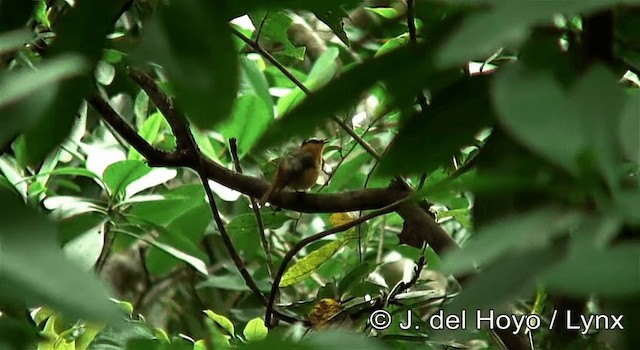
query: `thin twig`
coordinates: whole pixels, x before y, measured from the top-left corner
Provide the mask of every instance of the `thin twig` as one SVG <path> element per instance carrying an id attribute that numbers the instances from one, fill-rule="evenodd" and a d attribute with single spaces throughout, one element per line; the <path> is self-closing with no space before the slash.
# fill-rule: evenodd
<path id="1" fill-rule="evenodd" d="M 256 219 L 258 230 L 267 261 L 267 267 L 270 277 L 273 278 L 273 262 L 271 257 L 271 253 L 270 244 L 266 236 L 265 231 L 263 219 L 257 202 L 252 196 L 248 196 L 254 215 Z M 237 141 L 234 137 L 229 140 L 230 151 L 232 158 L 234 162 L 235 168 L 238 173 L 243 173 L 242 167 L 238 156 Z"/>
<path id="2" fill-rule="evenodd" d="M 407 0 L 407 24 L 409 32 L 410 40 L 411 44 L 414 45 L 417 43 L 417 30 L 415 24 L 414 4 L 414 0 Z M 428 104 L 425 96 L 421 91 L 417 96 L 417 100 L 423 112 L 428 108 Z"/>

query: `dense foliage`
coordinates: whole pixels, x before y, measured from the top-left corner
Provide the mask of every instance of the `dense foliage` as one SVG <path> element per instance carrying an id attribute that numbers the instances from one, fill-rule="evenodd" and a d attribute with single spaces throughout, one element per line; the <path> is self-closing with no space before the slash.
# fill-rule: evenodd
<path id="1" fill-rule="evenodd" d="M 637 349 L 640 344 L 640 180 L 640 0 L 539 1 L 535 0 L 215 0 L 1 0 L 0 5 L 0 349 L 314 349 L 532 349 Z M 257 204 L 274 178 L 277 160 L 309 137 L 327 138 L 321 179 L 306 193 L 279 191 L 264 205 Z"/>

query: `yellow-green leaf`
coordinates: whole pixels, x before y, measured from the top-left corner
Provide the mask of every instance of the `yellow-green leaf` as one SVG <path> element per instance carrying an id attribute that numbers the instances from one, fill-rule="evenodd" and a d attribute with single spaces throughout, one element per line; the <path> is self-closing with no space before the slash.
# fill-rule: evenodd
<path id="1" fill-rule="evenodd" d="M 257 341 L 263 339 L 267 336 L 268 332 L 268 328 L 264 325 L 264 321 L 260 318 L 254 318 L 248 322 L 243 331 L 243 334 L 246 340 L 250 342 Z"/>
<path id="2" fill-rule="evenodd" d="M 289 286 L 297 283 L 303 280 L 316 270 L 329 259 L 338 252 L 339 249 L 352 237 L 348 235 L 331 242 L 314 251 L 300 260 L 285 272 L 279 285 L 281 287 Z"/>
<path id="3" fill-rule="evenodd" d="M 234 336 L 235 332 L 234 326 L 230 320 L 224 316 L 217 314 L 211 310 L 205 310 L 204 313 L 212 320 L 227 332 L 229 335 Z"/>

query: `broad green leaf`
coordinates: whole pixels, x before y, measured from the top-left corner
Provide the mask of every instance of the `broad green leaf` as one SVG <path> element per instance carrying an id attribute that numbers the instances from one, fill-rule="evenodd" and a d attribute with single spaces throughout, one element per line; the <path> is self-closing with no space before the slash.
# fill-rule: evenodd
<path id="1" fill-rule="evenodd" d="M 260 318 L 254 318 L 249 321 L 245 327 L 243 331 L 244 336 L 247 341 L 252 342 L 260 340 L 265 338 L 268 334 L 268 328 L 264 325 L 264 321 Z"/>
<path id="2" fill-rule="evenodd" d="M 104 247 L 104 232 L 102 223 L 101 223 L 90 228 L 65 244 L 63 247 L 63 252 L 66 258 L 75 263 L 79 267 L 85 271 L 91 271 L 98 260 Z"/>
<path id="3" fill-rule="evenodd" d="M 620 297 L 637 295 L 640 290 L 640 245 L 636 243 L 621 243 L 605 250 L 581 250 L 579 254 L 571 255 L 556 265 L 552 267 L 540 277 L 541 282 L 552 291 L 558 291 L 564 294 L 583 297 L 588 297 L 594 294 L 605 297 Z"/>
<path id="4" fill-rule="evenodd" d="M 490 76 L 479 76 L 463 79 L 434 95 L 430 107 L 426 111 L 414 116 L 403 125 L 385 155 L 378 169 L 379 173 L 386 175 L 430 173 L 439 167 L 449 165 L 452 157 L 460 153 L 461 148 L 475 143 L 475 135 L 484 127 L 489 126 L 493 118 L 488 88 L 490 80 Z M 425 152 L 415 153 L 415 148 L 418 143 Z"/>
<path id="5" fill-rule="evenodd" d="M 553 2 L 547 1 L 525 0 L 504 1 L 500 0 L 488 0 L 492 7 L 487 11 L 479 12 L 466 19 L 460 27 L 448 41 L 439 54 L 438 63 L 442 65 L 457 65 L 467 60 L 489 56 L 503 45 L 514 42 L 518 42 L 525 38 L 533 26 L 546 22 L 551 23 L 554 14 L 575 14 L 593 12 L 620 1 L 585 0 L 577 1 L 559 1 Z"/>
<path id="6" fill-rule="evenodd" d="M 202 186 L 198 184 L 192 185 L 184 185 L 170 190 L 158 191 L 157 194 L 163 196 L 165 200 L 157 201 L 142 202 L 133 204 L 129 213 L 134 216 L 164 227 L 181 215 L 190 210 L 204 203 L 205 195 Z"/>
<path id="7" fill-rule="evenodd" d="M 426 80 L 429 63 L 425 44 L 404 46 L 387 54 L 366 61 L 346 71 L 335 79 L 305 98 L 285 115 L 274 122 L 254 148 L 266 148 L 272 145 L 288 141 L 297 136 L 307 136 L 334 114 L 343 112 L 360 101 L 361 94 L 368 90 L 378 81 L 392 78 L 405 81 L 405 86 L 418 85 L 422 83 L 421 79 L 412 79 L 406 84 L 406 79 L 419 75 Z M 278 101 L 278 111 L 287 110 L 294 101 Z M 419 68 L 420 74 L 415 70 Z M 411 69 L 411 75 L 408 74 Z M 348 95 L 345 91 L 349 91 Z"/>
<path id="8" fill-rule="evenodd" d="M 484 315 L 488 309 L 493 309 L 501 313 L 507 310 L 498 309 L 515 298 L 531 295 L 536 287 L 536 277 L 561 258 L 562 252 L 556 247 L 544 247 L 523 252 L 514 253 L 503 257 L 489 265 L 484 267 L 482 271 L 466 284 L 460 295 L 444 308 L 444 315 L 455 314 L 460 315 L 460 310 L 475 310 L 467 313 L 467 324 L 476 324 L 476 310 L 482 310 Z M 450 335 L 446 330 L 438 336 L 446 337 Z"/>
<path id="9" fill-rule="evenodd" d="M 94 73 L 95 78 L 97 82 L 101 84 L 101 85 L 109 86 L 115 77 L 115 67 L 109 63 L 104 61 L 100 61 L 96 66 Z"/>
<path id="10" fill-rule="evenodd" d="M 63 332 L 59 334 L 56 332 L 56 322 L 61 321 L 56 315 L 52 315 L 46 322 L 42 333 L 46 336 L 46 340 L 38 345 L 38 350 L 75 350 L 75 342 L 71 340 L 67 340 L 63 335 Z"/>
<path id="11" fill-rule="evenodd" d="M 129 198 L 134 195 L 144 190 L 160 185 L 169 181 L 173 179 L 177 176 L 177 169 L 161 168 L 155 167 L 150 169 L 150 171 L 141 177 L 135 180 L 128 184 L 125 188 L 126 198 Z"/>
<path id="12" fill-rule="evenodd" d="M 184 111 L 191 122 L 199 128 L 209 130 L 229 117 L 238 88 L 238 59 L 228 24 L 222 12 L 223 4 L 200 0 L 186 0 L 164 4 L 158 8 L 154 18 L 146 24 L 143 30 L 143 40 L 141 58 L 156 62 L 163 66 L 175 92 L 177 105 Z"/>
<path id="13" fill-rule="evenodd" d="M 370 7 L 366 7 L 366 9 L 378 15 L 387 19 L 393 19 L 398 17 L 399 15 L 398 11 L 394 8 L 386 7 L 378 7 L 374 8 Z"/>
<path id="14" fill-rule="evenodd" d="M 337 285 L 338 289 L 338 293 L 340 297 L 349 292 L 350 288 L 355 284 L 359 282 L 363 281 L 376 269 L 376 265 L 366 262 L 355 267 L 342 278 Z"/>
<path id="15" fill-rule="evenodd" d="M 303 85 L 309 90 L 312 91 L 323 86 L 329 82 L 337 72 L 337 68 L 334 60 L 338 57 L 339 51 L 337 48 L 329 48 L 318 58 Z M 277 107 L 278 115 L 282 115 L 289 111 L 303 100 L 305 96 L 305 94 L 300 88 L 296 87 L 286 96 L 278 100 Z"/>
<path id="16" fill-rule="evenodd" d="M 45 172 L 40 172 L 36 175 L 33 176 L 29 179 L 36 179 L 43 176 L 54 176 L 58 175 L 79 176 L 86 177 L 94 180 L 103 187 L 104 185 L 101 178 L 94 173 L 86 169 L 82 168 L 66 167 L 62 167 L 64 168 L 59 168 L 51 171 Z M 22 180 L 27 182 L 27 179 Z"/>
<path id="17" fill-rule="evenodd" d="M 326 24 L 332 31 L 344 44 L 348 46 L 350 45 L 349 40 L 346 33 L 344 29 L 343 18 L 349 18 L 349 14 L 341 7 L 336 7 L 336 8 L 324 11 L 318 11 L 314 12 L 317 18 Z"/>
<path id="18" fill-rule="evenodd" d="M 7 71 L 0 75 L 0 112 L 3 116 L 0 126 L 0 144 L 4 144 L 8 139 L 17 133 L 31 127 L 41 120 L 50 103 L 54 103 L 55 91 L 59 88 L 61 83 L 85 72 L 87 68 L 87 63 L 80 55 L 64 55 L 45 61 L 37 66 L 37 70 L 27 69 Z"/>
<path id="19" fill-rule="evenodd" d="M 375 55 L 376 57 L 382 55 L 408 43 L 410 38 L 408 33 L 404 33 L 396 37 L 387 40 L 378 50 Z"/>
<path id="20" fill-rule="evenodd" d="M 453 250 L 444 256 L 441 268 L 447 273 L 456 274 L 474 269 L 473 263 L 483 265 L 491 262 L 503 255 L 525 251 L 546 246 L 554 237 L 566 233 L 569 228 L 580 222 L 582 216 L 577 212 L 554 206 L 548 206 L 524 213 L 502 218 L 480 230 L 469 239 L 460 250 Z"/>
<path id="21" fill-rule="evenodd" d="M 229 235 L 232 239 L 234 246 L 243 257 L 247 259 L 251 259 L 260 256 L 264 256 L 264 251 L 261 243 L 256 219 L 254 213 L 241 214 L 232 219 L 227 226 L 227 230 Z M 292 219 L 285 215 L 273 215 L 266 212 L 263 216 L 263 224 L 265 229 L 276 229 L 280 227 L 287 221 Z"/>
<path id="22" fill-rule="evenodd" d="M 85 325 L 84 332 L 78 338 L 75 343 L 75 350 L 87 350 L 95 338 L 104 328 L 106 324 L 102 323 L 90 323 Z"/>
<path id="23" fill-rule="evenodd" d="M 25 302 L 29 305 L 42 304 L 52 307 L 68 316 L 93 320 L 108 320 L 118 315 L 117 308 L 108 299 L 108 291 L 102 282 L 92 274 L 81 271 L 78 267 L 64 258 L 55 239 L 56 233 L 55 226 L 32 209 L 25 207 L 24 203 L 14 194 L 8 190 L 0 188 L 0 221 L 4 224 L 0 236 L 0 245 L 2 252 L 2 269 L 0 269 L 0 293 L 2 297 L 15 302 Z"/>
<path id="24" fill-rule="evenodd" d="M 211 220 L 211 214 L 208 205 L 203 201 L 196 206 L 184 212 L 169 223 L 166 227 L 158 227 L 160 234 L 156 241 L 172 247 L 202 261 L 208 261 L 207 257 L 201 250 L 199 246 L 205 231 Z M 177 256 L 173 251 L 169 251 L 161 248 L 161 250 L 152 249 L 147 256 L 147 261 L 149 265 L 149 271 L 156 274 L 168 272 L 179 262 L 166 255 L 166 253 L 180 260 L 186 261 L 183 256 Z M 188 261 L 188 263 L 193 265 L 193 259 Z"/>
<path id="25" fill-rule="evenodd" d="M 340 166 L 335 169 L 335 172 L 331 178 L 328 187 L 331 191 L 339 191 L 347 189 L 362 188 L 367 177 L 363 171 L 363 166 L 372 160 L 372 156 L 362 150 L 361 152 L 355 151 L 346 158 Z"/>
<path id="26" fill-rule="evenodd" d="M 565 91 L 550 73 L 527 69 L 519 64 L 503 72 L 496 80 L 494 86 L 494 101 L 499 119 L 512 136 L 524 145 L 557 165 L 575 175 L 583 173 L 585 169 L 584 156 L 589 155 L 595 158 L 593 162 L 603 176 L 614 186 L 614 160 L 618 152 L 615 146 L 617 131 L 609 125 L 619 125 L 626 99 L 614 76 L 601 66 L 595 66 L 569 91 Z"/>
<path id="27" fill-rule="evenodd" d="M 3 178 L 19 193 L 24 197 L 27 197 L 27 193 L 28 187 L 25 182 L 25 178 L 18 172 L 17 166 L 0 156 L 0 171 L 4 176 Z"/>
<path id="28" fill-rule="evenodd" d="M 22 111 L 22 116 L 29 116 L 39 122 L 24 134 L 24 142 L 26 161 L 31 164 L 39 162 L 68 136 L 72 126 L 75 121 L 76 113 L 83 99 L 92 93 L 91 82 L 91 73 L 101 56 L 106 41 L 127 0 L 98 0 L 96 1 L 79 1 L 74 6 L 69 8 L 63 20 L 59 21 L 56 30 L 56 38 L 48 48 L 47 53 L 49 59 L 60 58 L 71 53 L 79 54 L 85 63 L 82 69 L 75 68 L 75 72 L 83 74 L 63 81 L 57 89 L 46 88 L 40 93 L 31 95 L 26 99 L 22 100 L 18 109 Z M 29 106 L 39 106 L 34 108 Z"/>
<path id="29" fill-rule="evenodd" d="M 253 23 L 256 30 L 260 32 L 260 42 L 267 40 L 282 44 L 283 48 L 281 54 L 301 60 L 305 59 L 304 58 L 306 47 L 296 47 L 291 41 L 287 33 L 289 28 L 293 22 L 293 19 L 284 11 L 257 11 L 254 13 L 248 13 Z"/>
<path id="30" fill-rule="evenodd" d="M 206 259 L 191 242 L 181 237 L 173 235 L 170 230 L 162 230 L 158 228 L 161 233 L 160 239 L 156 240 L 152 239 L 146 239 L 139 235 L 131 232 L 120 230 L 115 231 L 139 239 L 141 239 L 150 244 L 154 247 L 174 258 L 184 262 L 191 266 L 198 271 L 205 275 L 208 274 L 206 263 L 202 260 Z M 152 249 L 147 260 L 148 268 L 150 273 L 159 273 L 154 270 L 157 269 L 155 261 L 151 256 Z M 161 242 L 163 241 L 169 241 L 171 245 Z M 180 250 L 186 247 L 188 249 Z M 161 273 L 167 271 L 161 271 Z"/>
<path id="31" fill-rule="evenodd" d="M 239 156 L 244 156 L 259 137 L 273 120 L 274 115 L 273 106 L 273 101 L 264 75 L 259 69 L 256 63 L 246 58 L 241 58 L 242 72 L 240 91 L 240 95 L 236 100 L 234 106 L 231 119 L 221 125 L 221 133 L 226 138 L 235 138 L 238 140 Z"/>
<path id="32" fill-rule="evenodd" d="M 18 320 L 11 317 L 0 317 L 0 349 L 22 349 L 33 348 L 32 343 L 38 340 L 38 330 L 30 324 L 22 320 Z"/>
<path id="33" fill-rule="evenodd" d="M 204 310 L 203 312 L 212 320 L 215 322 L 231 336 L 235 336 L 235 329 L 232 322 L 229 319 L 222 315 L 220 315 L 216 313 L 211 310 Z"/>
<path id="34" fill-rule="evenodd" d="M 127 161 L 122 161 L 112 164 L 105 169 L 103 176 L 104 181 L 110 191 L 112 196 L 115 196 L 124 191 L 127 185 L 149 173 L 151 170 L 145 163 L 135 160 L 125 160 Z"/>
<path id="35" fill-rule="evenodd" d="M 28 43 L 34 39 L 34 34 L 30 30 L 26 29 L 19 29 L 13 30 L 8 32 L 0 33 L 0 53 L 21 48 L 24 45 Z"/>
<path id="36" fill-rule="evenodd" d="M 304 280 L 319 268 L 339 251 L 353 237 L 345 235 L 331 242 L 324 245 L 298 261 L 295 264 L 288 268 L 282 277 L 279 286 L 284 287 L 296 284 Z"/>

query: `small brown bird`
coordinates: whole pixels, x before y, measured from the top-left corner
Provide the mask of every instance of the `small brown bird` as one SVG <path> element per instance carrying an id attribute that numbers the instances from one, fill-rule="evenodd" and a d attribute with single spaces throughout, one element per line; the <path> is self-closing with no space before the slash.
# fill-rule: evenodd
<path id="1" fill-rule="evenodd" d="M 322 155 L 327 139 L 305 139 L 302 143 L 299 149 L 286 155 L 279 160 L 274 180 L 271 186 L 262 198 L 260 204 L 263 205 L 268 201 L 273 194 L 287 187 L 297 191 L 306 190 L 315 185 L 320 173 L 322 169 L 323 161 Z"/>

